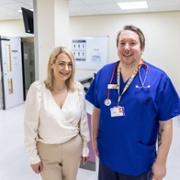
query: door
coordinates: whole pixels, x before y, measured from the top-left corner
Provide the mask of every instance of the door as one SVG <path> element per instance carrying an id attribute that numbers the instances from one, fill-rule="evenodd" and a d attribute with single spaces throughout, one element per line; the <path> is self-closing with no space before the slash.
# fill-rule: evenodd
<path id="1" fill-rule="evenodd" d="M 24 75 L 25 83 L 24 81 L 25 87 L 25 98 L 30 86 L 35 80 L 35 69 L 34 52 L 34 42 L 23 42 L 23 57 L 24 71 Z"/>
<path id="2" fill-rule="evenodd" d="M 21 39 L 16 37 L 5 37 L 1 38 L 1 56 L 2 82 L 3 102 L 3 109 L 8 109 L 23 103 L 24 102 L 23 97 L 23 85 L 22 68 L 22 64 L 21 45 Z"/>

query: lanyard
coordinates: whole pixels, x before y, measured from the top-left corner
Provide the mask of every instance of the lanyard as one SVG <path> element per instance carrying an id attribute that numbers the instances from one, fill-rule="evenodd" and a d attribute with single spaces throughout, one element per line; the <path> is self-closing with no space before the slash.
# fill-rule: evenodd
<path id="1" fill-rule="evenodd" d="M 124 94 L 129 87 L 130 85 L 137 73 L 141 64 L 143 64 L 143 60 L 133 72 L 131 76 L 125 86 L 121 94 L 120 93 L 120 61 L 118 61 L 115 66 L 113 72 L 109 83 L 112 84 L 112 80 L 113 81 L 116 69 L 117 69 L 117 80 L 118 96 L 118 100 L 117 105 L 119 105 L 121 99 L 123 94 Z M 108 106 L 111 104 L 110 95 L 110 90 L 108 87 L 107 97 L 104 102 L 105 105 Z"/>
<path id="2" fill-rule="evenodd" d="M 129 87 L 131 83 L 136 75 L 138 71 L 138 68 L 135 69 L 132 74 L 125 86 L 121 94 L 120 93 L 120 66 L 119 64 L 117 74 L 117 78 L 118 92 L 118 103 L 117 101 L 118 104 L 116 105 L 119 105 L 121 99 L 123 94 L 124 94 Z"/>

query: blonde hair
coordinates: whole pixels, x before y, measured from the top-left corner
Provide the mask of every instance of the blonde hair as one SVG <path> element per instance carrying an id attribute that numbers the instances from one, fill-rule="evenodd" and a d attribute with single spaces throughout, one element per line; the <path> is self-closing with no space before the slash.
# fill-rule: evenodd
<path id="1" fill-rule="evenodd" d="M 51 64 L 54 64 L 55 63 L 57 59 L 60 54 L 64 54 L 68 56 L 72 62 L 72 74 L 69 79 L 65 80 L 67 81 L 65 82 L 68 89 L 69 90 L 70 90 L 74 91 L 75 89 L 75 84 L 74 80 L 75 72 L 75 61 L 73 53 L 67 48 L 62 46 L 61 47 L 57 47 L 53 49 L 52 53 L 50 55 L 48 64 L 47 69 L 47 77 L 45 81 L 44 81 L 46 88 L 50 89 L 48 90 L 53 90 L 54 82 L 54 77 L 53 68 L 51 68 Z"/>

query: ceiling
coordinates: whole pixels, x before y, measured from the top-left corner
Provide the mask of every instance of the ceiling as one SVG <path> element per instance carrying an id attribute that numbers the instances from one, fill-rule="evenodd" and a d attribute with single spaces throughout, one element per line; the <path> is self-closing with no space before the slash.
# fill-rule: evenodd
<path id="1" fill-rule="evenodd" d="M 136 13 L 151 12 L 159 12 L 176 11 L 180 11 L 180 0 L 146 0 L 148 4 L 149 8 L 144 10 L 125 10 L 127 11 L 122 10 L 118 7 L 117 2 L 127 2 L 127 0 L 73 0 L 69 0 L 70 17 L 71 16 L 78 16 L 95 15 L 116 14 Z M 22 14 L 18 12 L 18 9 L 22 9 L 20 8 L 23 7 L 29 9 L 33 9 L 33 0 L 0 0 L 0 20 L 9 20 L 22 19 Z M 144 1 L 142 0 L 128 0 L 129 1 Z"/>

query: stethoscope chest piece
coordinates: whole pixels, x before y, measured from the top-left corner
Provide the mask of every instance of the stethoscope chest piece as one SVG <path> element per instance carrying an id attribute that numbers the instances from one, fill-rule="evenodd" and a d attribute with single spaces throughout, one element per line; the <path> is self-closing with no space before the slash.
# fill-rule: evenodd
<path id="1" fill-rule="evenodd" d="M 111 102 L 111 100 L 109 99 L 105 99 L 104 103 L 106 106 L 110 106 Z"/>

